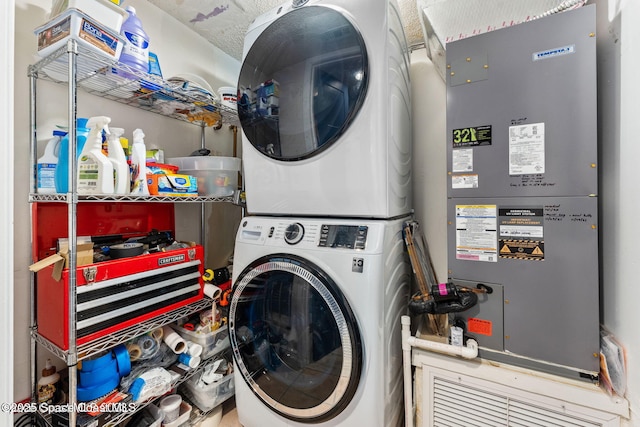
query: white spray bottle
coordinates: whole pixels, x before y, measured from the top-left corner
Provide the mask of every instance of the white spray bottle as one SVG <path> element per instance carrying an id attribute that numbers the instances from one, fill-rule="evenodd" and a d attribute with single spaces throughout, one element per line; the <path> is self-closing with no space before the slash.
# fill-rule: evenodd
<path id="1" fill-rule="evenodd" d="M 120 142 L 120 137 L 124 134 L 124 129 L 120 128 L 111 127 L 107 140 L 108 152 L 108 158 L 112 163 L 114 170 L 114 194 L 126 194 L 129 192 L 130 182 L 129 168 L 123 148 Z"/>
<path id="2" fill-rule="evenodd" d="M 89 135 L 80 156 L 78 163 L 78 169 L 77 190 L 78 194 L 113 194 L 114 190 L 114 170 L 112 164 L 102 151 L 102 130 L 109 134 L 108 125 L 112 119 L 105 116 L 96 116 L 89 119 L 87 123 L 87 127 L 90 131 Z"/>
<path id="3" fill-rule="evenodd" d="M 131 154 L 131 194 L 140 195 L 149 195 L 147 180 L 146 155 L 146 147 L 144 141 L 144 133 L 140 128 L 134 130 L 133 135 L 133 142 Z"/>

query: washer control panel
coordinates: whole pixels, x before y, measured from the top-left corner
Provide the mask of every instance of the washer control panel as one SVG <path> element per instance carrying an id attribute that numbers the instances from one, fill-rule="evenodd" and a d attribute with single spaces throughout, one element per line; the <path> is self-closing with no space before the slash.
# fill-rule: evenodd
<path id="1" fill-rule="evenodd" d="M 348 225 L 322 224 L 318 246 L 325 247 L 357 249 L 364 249 L 365 247 L 368 229 L 367 226 Z"/>

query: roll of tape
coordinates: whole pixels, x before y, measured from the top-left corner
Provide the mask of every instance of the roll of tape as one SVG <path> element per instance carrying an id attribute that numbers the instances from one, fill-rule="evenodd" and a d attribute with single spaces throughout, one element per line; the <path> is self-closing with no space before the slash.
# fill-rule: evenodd
<path id="1" fill-rule="evenodd" d="M 150 332 L 150 334 L 155 340 L 159 341 L 161 340 L 163 336 L 163 331 L 161 327 Z"/>
<path id="2" fill-rule="evenodd" d="M 136 256 L 142 254 L 144 250 L 143 243 L 124 243 L 120 244 L 109 246 L 109 254 L 112 259 L 117 259 Z"/>
<path id="3" fill-rule="evenodd" d="M 82 366 L 78 368 L 86 371 L 91 371 L 103 368 L 110 364 L 112 357 L 111 351 L 109 351 L 96 356 L 91 359 L 86 359 L 81 362 Z"/>
<path id="4" fill-rule="evenodd" d="M 121 377 L 127 376 L 131 371 L 131 360 L 127 349 L 124 344 L 120 344 L 113 348 L 113 352 L 118 366 L 118 372 Z"/>
<path id="5" fill-rule="evenodd" d="M 113 357 L 111 353 L 107 355 L 103 356 L 107 360 L 106 364 L 94 370 L 79 369 L 77 373 L 79 386 L 86 388 L 92 388 L 110 381 L 113 377 L 118 375 L 117 361 Z"/>
<path id="6" fill-rule="evenodd" d="M 155 355 L 158 349 L 158 343 L 155 339 L 148 335 L 143 335 L 137 338 L 136 343 L 140 346 L 142 353 L 140 358 L 147 359 Z"/>
<path id="7" fill-rule="evenodd" d="M 142 350 L 140 346 L 136 343 L 132 343 L 127 345 L 127 348 L 131 362 L 135 362 L 136 361 L 140 358 L 142 354 Z"/>

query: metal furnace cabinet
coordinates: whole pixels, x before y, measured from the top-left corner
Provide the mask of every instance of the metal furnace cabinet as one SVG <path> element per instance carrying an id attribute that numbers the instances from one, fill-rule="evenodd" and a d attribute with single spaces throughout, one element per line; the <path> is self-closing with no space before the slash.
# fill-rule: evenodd
<path id="1" fill-rule="evenodd" d="M 587 6 L 447 44 L 448 265 L 450 281 L 464 285 L 489 284 L 495 292 L 481 297 L 478 306 L 456 316 L 464 320 L 468 334 L 478 339 L 481 357 L 562 375 L 596 381 L 599 369 L 598 159 L 597 150 L 595 6 Z"/>

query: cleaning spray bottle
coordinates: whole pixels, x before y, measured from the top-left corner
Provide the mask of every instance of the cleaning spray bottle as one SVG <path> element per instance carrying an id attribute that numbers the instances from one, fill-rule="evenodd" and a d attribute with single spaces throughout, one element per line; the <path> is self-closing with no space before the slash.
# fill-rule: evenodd
<path id="1" fill-rule="evenodd" d="M 59 147 L 61 140 L 67 133 L 59 130 L 53 130 L 53 137 L 48 142 L 45 148 L 45 151 L 42 157 L 38 158 L 37 165 L 37 193 L 51 194 L 56 192 L 55 181 L 55 171 L 57 166 Z"/>
<path id="2" fill-rule="evenodd" d="M 108 158 L 112 163 L 114 171 L 114 194 L 128 194 L 130 183 L 129 168 L 123 148 L 120 142 L 120 138 L 124 132 L 124 129 L 120 128 L 111 127 L 107 140 L 108 150 Z"/>
<path id="3" fill-rule="evenodd" d="M 140 128 L 134 130 L 133 135 L 133 143 L 131 151 L 131 194 L 142 195 L 149 195 L 148 186 L 146 176 L 147 172 L 146 163 L 146 147 L 144 141 L 144 133 Z"/>
<path id="4" fill-rule="evenodd" d="M 109 135 L 108 125 L 112 119 L 105 116 L 96 116 L 89 119 L 86 126 L 90 129 L 89 136 L 78 161 L 78 169 L 77 190 L 78 194 L 114 194 L 114 169 L 112 163 L 102 152 L 102 131 Z"/>
<path id="5" fill-rule="evenodd" d="M 54 176 L 56 192 L 59 193 L 67 193 L 69 190 L 69 185 L 68 181 L 69 177 L 69 154 L 70 150 L 69 135 L 67 134 L 62 139 L 60 143 L 60 148 L 58 154 L 58 163 L 56 167 Z M 77 118 L 76 123 L 76 163 L 83 149 L 90 130 L 86 127 L 88 118 Z"/>

